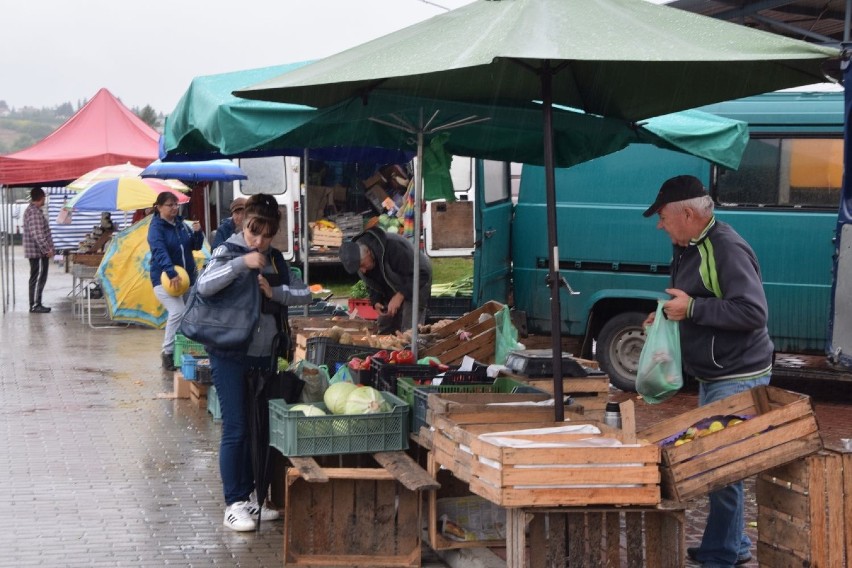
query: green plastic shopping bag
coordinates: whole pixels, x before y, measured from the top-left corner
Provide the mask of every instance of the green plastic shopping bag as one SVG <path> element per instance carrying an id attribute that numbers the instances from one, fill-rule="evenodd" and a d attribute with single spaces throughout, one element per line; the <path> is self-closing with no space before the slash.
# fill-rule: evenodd
<path id="1" fill-rule="evenodd" d="M 651 325 L 646 328 L 646 340 L 640 355 L 636 383 L 637 391 L 647 403 L 654 404 L 662 402 L 677 393 L 683 386 L 679 332 L 678 323 L 667 319 L 662 311 L 664 302 L 659 300 L 654 321 Z"/>

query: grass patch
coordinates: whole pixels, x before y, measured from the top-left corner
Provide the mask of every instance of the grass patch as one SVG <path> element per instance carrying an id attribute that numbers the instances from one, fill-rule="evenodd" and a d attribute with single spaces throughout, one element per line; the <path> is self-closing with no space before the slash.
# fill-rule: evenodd
<path id="1" fill-rule="evenodd" d="M 329 266 L 325 267 L 310 267 L 310 284 L 321 284 L 326 288 L 330 290 L 334 298 L 342 298 L 349 297 L 351 286 L 357 282 L 358 278 L 347 273 L 339 266 Z M 473 275 L 473 260 L 469 257 L 453 258 L 432 258 L 433 276 L 433 283 L 447 283 Z"/>

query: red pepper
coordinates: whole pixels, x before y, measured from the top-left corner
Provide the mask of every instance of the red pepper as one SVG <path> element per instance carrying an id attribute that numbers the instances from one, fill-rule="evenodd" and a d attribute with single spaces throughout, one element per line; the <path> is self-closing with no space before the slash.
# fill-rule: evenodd
<path id="1" fill-rule="evenodd" d="M 355 357 L 355 358 L 350 359 L 348 363 L 349 368 L 353 370 L 360 370 L 362 367 L 363 361 L 359 358 Z"/>
<path id="2" fill-rule="evenodd" d="M 367 356 L 361 363 L 359 370 L 371 370 L 372 356 Z"/>
<path id="3" fill-rule="evenodd" d="M 397 352 L 396 360 L 397 364 L 404 365 L 410 365 L 415 363 L 414 355 L 412 351 L 405 349 Z"/>
<path id="4" fill-rule="evenodd" d="M 383 361 L 387 361 L 389 357 L 388 351 L 386 350 L 381 350 L 377 352 L 371 357 L 374 359 L 379 359 Z"/>

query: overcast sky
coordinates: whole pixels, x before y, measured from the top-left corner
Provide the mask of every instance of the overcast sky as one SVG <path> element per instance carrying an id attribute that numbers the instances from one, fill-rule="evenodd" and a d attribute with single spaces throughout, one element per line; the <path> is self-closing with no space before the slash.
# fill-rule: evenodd
<path id="1" fill-rule="evenodd" d="M 90 98 L 104 86 L 129 107 L 149 105 L 166 114 L 172 111 L 193 77 L 320 58 L 445 12 L 440 6 L 457 9 L 473 0 L 243 0 L 147 0 L 141 3 L 122 0 L 7 0 L 0 11 L 3 46 L 0 50 L 0 99 L 15 108 L 23 106 L 48 107 Z"/>

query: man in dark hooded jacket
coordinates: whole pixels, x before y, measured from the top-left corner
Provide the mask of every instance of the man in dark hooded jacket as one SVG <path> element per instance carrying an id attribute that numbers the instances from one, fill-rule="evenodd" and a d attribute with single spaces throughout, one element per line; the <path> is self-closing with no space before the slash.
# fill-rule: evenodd
<path id="1" fill-rule="evenodd" d="M 341 246 L 339 256 L 344 268 L 351 274 L 358 274 L 368 290 L 371 303 L 378 313 L 378 333 L 385 334 L 411 329 L 412 320 L 412 301 L 414 297 L 414 261 L 415 247 L 404 237 L 395 233 L 387 233 L 379 228 L 371 228 Z M 431 292 L 432 273 L 431 262 L 421 250 L 419 258 L 418 322 L 424 323 L 426 306 Z"/>

